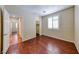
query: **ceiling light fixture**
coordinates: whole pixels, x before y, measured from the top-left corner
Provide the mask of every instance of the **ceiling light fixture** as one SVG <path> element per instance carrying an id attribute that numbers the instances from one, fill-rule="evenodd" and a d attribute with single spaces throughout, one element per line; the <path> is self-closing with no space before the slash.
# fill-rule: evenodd
<path id="1" fill-rule="evenodd" d="M 43 13 L 46 13 L 46 11 L 43 11 Z"/>

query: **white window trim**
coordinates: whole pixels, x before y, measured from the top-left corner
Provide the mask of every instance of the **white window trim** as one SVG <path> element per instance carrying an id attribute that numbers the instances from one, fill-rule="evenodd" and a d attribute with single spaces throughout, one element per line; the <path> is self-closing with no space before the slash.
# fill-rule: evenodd
<path id="1" fill-rule="evenodd" d="M 52 29 L 59 30 L 59 17 L 60 16 L 56 15 L 52 17 Z M 58 19 L 58 26 L 57 24 L 58 28 L 54 28 L 53 23 L 55 20 L 54 21 L 53 17 L 58 17 L 57 21 Z"/>
<path id="2" fill-rule="evenodd" d="M 47 17 L 49 18 L 47 19 L 52 18 L 52 26 L 51 24 L 52 28 L 49 28 L 50 27 L 48 23 L 48 28 L 48 29 L 59 30 L 60 25 L 59 22 L 59 15 L 53 15 L 55 16 Z M 53 17 L 54 17 L 57 16 L 58 18 L 58 28 L 54 28 L 53 25 Z"/>
<path id="3" fill-rule="evenodd" d="M 52 19 L 51 19 L 52 17 L 48 17 L 48 29 L 52 29 L 53 28 L 53 25 L 52 24 L 53 22 L 52 22 Z M 49 22 L 49 20 L 51 20 L 51 22 Z M 50 24 L 50 23 L 52 23 Z M 50 26 L 51 25 L 51 26 Z"/>

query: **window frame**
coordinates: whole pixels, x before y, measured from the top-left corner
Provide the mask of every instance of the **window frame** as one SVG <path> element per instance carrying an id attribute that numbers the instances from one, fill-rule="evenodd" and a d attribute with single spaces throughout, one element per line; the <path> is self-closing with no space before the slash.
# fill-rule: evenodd
<path id="1" fill-rule="evenodd" d="M 52 18 L 52 26 L 53 28 L 51 29 L 58 30 L 59 30 L 60 25 L 59 24 L 59 15 L 54 15 Z M 53 17 L 58 17 L 57 21 L 58 19 L 58 26 L 57 24 L 58 28 L 54 28 L 53 23 L 55 20 L 54 21 Z"/>
<path id="2" fill-rule="evenodd" d="M 52 17 L 48 17 L 48 19 L 47 20 L 48 22 L 47 22 L 48 24 L 47 24 L 48 25 L 48 29 L 52 29 L 53 28 L 53 25 L 50 26 L 49 24 L 49 18 L 52 18 Z M 50 27 L 52 26 L 52 28 L 49 28 Z M 53 24 L 53 21 L 52 24 Z"/>
<path id="3" fill-rule="evenodd" d="M 59 15 L 53 15 L 55 16 L 47 17 L 49 18 L 47 19 L 52 18 L 52 24 L 52 28 L 48 28 L 48 29 L 59 30 L 60 25 L 59 22 L 60 22 L 59 19 Z M 54 28 L 53 24 L 54 20 L 53 17 L 57 17 L 56 16 L 58 17 L 58 28 Z"/>

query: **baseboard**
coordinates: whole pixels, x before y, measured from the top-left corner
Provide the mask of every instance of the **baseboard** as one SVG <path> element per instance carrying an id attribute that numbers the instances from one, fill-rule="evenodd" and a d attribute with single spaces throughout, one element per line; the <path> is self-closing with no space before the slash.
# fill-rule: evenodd
<path id="1" fill-rule="evenodd" d="M 22 38 L 27 40 L 22 40 L 22 42 L 30 40 L 34 38 L 36 38 L 36 35 L 35 37 L 27 38 L 28 39 L 24 38 Z"/>
<path id="2" fill-rule="evenodd" d="M 41 35 L 44 36 L 51 38 L 54 38 L 58 40 L 65 41 L 66 42 L 73 43 L 75 42 L 64 40 L 61 38 L 53 37 L 45 35 Z"/>
<path id="3" fill-rule="evenodd" d="M 22 41 L 24 42 L 37 38 L 35 37 Z"/>
<path id="4" fill-rule="evenodd" d="M 63 40 L 62 38 L 53 37 L 45 35 L 39 35 L 41 36 L 45 36 L 50 38 L 54 38 L 58 40 L 65 41 L 66 42 L 73 43 L 76 44 L 72 41 Z M 35 37 L 28 39 L 23 41 L 23 42 L 33 39 L 37 38 Z"/>
<path id="5" fill-rule="evenodd" d="M 76 42 L 74 41 L 75 46 L 79 54 L 79 50 L 76 45 Z"/>

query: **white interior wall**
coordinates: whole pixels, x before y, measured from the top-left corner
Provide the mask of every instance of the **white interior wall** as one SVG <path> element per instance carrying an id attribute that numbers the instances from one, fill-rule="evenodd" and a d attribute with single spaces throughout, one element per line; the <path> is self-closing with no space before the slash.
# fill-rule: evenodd
<path id="1" fill-rule="evenodd" d="M 5 6 L 6 10 L 7 9 L 10 14 L 10 15 L 21 16 L 23 17 L 22 22 L 23 20 L 23 31 L 22 29 L 23 33 L 23 41 L 36 37 L 36 22 L 35 21 L 37 20 L 35 20 L 37 16 L 37 15 L 29 12 L 25 10 L 22 10 L 22 9 L 15 6 Z"/>
<path id="2" fill-rule="evenodd" d="M 79 53 L 79 6 L 75 6 L 75 44 L 77 48 L 77 49 Z"/>
<path id="3" fill-rule="evenodd" d="M 9 41 L 10 29 L 10 23 L 9 14 L 5 8 L 3 10 L 3 23 L 4 21 L 3 30 L 3 53 L 6 53 L 9 47 Z"/>
<path id="4" fill-rule="evenodd" d="M 50 15 L 44 16 L 42 18 L 42 34 L 44 35 L 53 37 L 61 39 L 66 41 L 73 42 L 74 42 L 74 21 L 73 23 L 74 19 L 74 8 L 70 8 L 66 9 L 62 11 L 57 12 L 53 14 L 48 14 Z M 59 27 L 60 25 L 59 30 L 49 29 L 48 28 L 48 22 L 47 18 L 51 16 L 53 16 L 58 15 L 59 17 Z"/>
<path id="5" fill-rule="evenodd" d="M 12 23 L 12 32 L 17 32 L 18 28 L 16 27 L 16 23 L 18 23 L 18 20 L 13 20 Z"/>

